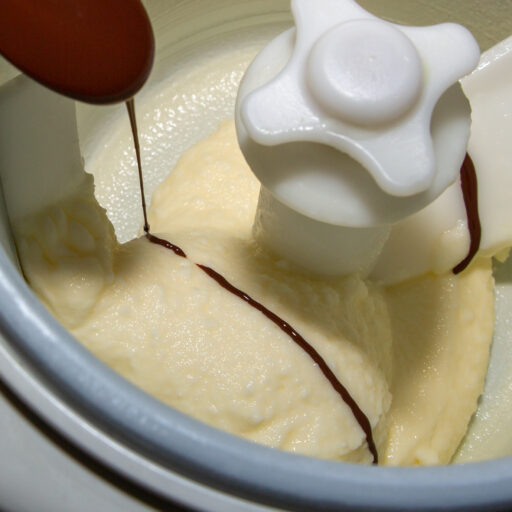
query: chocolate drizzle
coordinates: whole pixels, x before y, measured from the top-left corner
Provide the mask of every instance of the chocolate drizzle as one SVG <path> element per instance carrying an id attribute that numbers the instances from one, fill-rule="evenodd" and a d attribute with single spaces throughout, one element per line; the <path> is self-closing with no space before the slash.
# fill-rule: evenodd
<path id="1" fill-rule="evenodd" d="M 372 455 L 374 464 L 378 464 L 378 455 L 372 433 L 370 421 L 346 388 L 339 380 L 323 358 L 313 346 L 309 343 L 288 323 L 276 314 L 252 298 L 248 294 L 237 288 L 220 274 L 210 267 L 196 263 L 197 267 L 227 291 L 238 297 L 252 307 L 260 312 L 290 337 L 300 348 L 306 352 L 326 378 L 336 392 L 349 407 L 365 435 L 369 450 Z M 173 252 L 180 257 L 187 258 L 186 253 L 178 246 L 149 232 L 144 194 L 142 171 L 134 104 L 133 98 L 127 104 L 137 157 L 142 205 L 144 216 L 144 231 L 149 242 L 159 245 Z"/>
<path id="2" fill-rule="evenodd" d="M 481 226 L 478 207 L 478 186 L 476 173 L 474 164 L 468 153 L 466 156 L 462 165 L 460 175 L 462 192 L 466 211 L 468 228 L 470 236 L 470 246 L 467 256 L 458 264 L 453 268 L 452 272 L 456 275 L 460 273 L 468 267 L 479 249 L 481 240 Z"/>

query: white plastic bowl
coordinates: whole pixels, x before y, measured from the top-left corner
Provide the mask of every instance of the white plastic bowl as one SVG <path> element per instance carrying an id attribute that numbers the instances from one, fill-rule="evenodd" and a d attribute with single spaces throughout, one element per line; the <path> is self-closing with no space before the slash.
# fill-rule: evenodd
<path id="1" fill-rule="evenodd" d="M 158 402 L 117 375 L 83 348 L 45 309 L 27 286 L 18 268 L 7 216 L 2 209 L 0 264 L 0 373 L 9 386 L 32 408 L 56 429 L 102 463 L 161 496 L 176 499 L 191 506 L 209 510 L 257 510 L 265 505 L 300 510 L 468 510 L 501 510 L 512 506 L 512 458 L 508 457 L 480 463 L 428 468 L 400 468 L 366 467 L 314 459 L 277 451 L 245 441 L 205 425 Z M 147 0 L 157 37 L 157 62 L 151 79 L 140 95 L 150 95 L 161 82 L 175 75 L 195 61 L 227 47 L 236 53 L 242 45 L 260 45 L 291 24 L 287 0 L 225 0 L 209 3 L 199 0 L 181 1 Z M 512 4 L 487 0 L 452 3 L 414 0 L 390 1 L 366 0 L 364 6 L 395 21 L 425 24 L 449 20 L 461 22 L 473 30 L 484 49 L 507 36 L 512 18 Z M 79 106 L 80 131 L 86 166 L 94 154 L 94 148 L 124 113 L 123 107 L 98 108 Z M 135 236 L 140 226 L 139 213 L 109 211 L 122 240 Z M 203 137 L 211 126 L 226 116 L 221 107 L 206 123 L 192 123 L 181 143 L 184 148 Z M 16 73 L 0 62 L 0 84 Z M 115 204 L 130 205 L 134 199 L 128 190 Z M 502 271 L 504 282 L 509 281 L 510 272 L 506 269 Z M 152 176 L 152 189 L 163 176 Z M 97 179 L 101 197 L 101 175 Z M 109 197 L 105 192 L 104 199 L 108 206 Z"/>

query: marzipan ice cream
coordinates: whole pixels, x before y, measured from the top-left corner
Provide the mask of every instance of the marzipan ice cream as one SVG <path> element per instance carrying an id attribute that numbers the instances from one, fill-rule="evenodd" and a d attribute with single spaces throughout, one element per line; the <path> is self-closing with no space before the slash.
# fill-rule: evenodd
<path id="1" fill-rule="evenodd" d="M 448 464 L 465 433 L 483 387 L 494 328 L 492 256 L 511 244 L 512 230 L 486 231 L 491 219 L 505 215 L 506 209 L 496 213 L 497 204 L 485 199 L 498 192 L 505 167 L 477 137 L 492 125 L 477 115 L 503 108 L 504 96 L 487 96 L 484 68 L 467 80 L 475 126 L 470 146 L 482 187 L 483 250 L 463 273 L 454 276 L 438 251 L 463 258 L 468 246 L 466 219 L 455 204 L 450 216 L 433 215 L 434 228 L 419 214 L 394 227 L 376 274 L 366 281 L 356 274 L 341 278 L 316 277 L 260 248 L 251 235 L 260 188 L 238 148 L 233 120 L 225 121 L 210 135 L 186 151 L 152 198 L 149 219 L 152 234 L 173 244 L 174 251 L 141 237 L 121 245 L 103 208 L 96 202 L 92 177 L 84 173 L 74 192 L 33 215 L 22 217 L 15 222 L 16 240 L 25 278 L 50 311 L 94 354 L 126 378 L 160 400 L 215 427 L 276 448 L 322 458 L 368 463 L 373 462 L 367 436 L 347 400 L 343 400 L 311 355 L 248 300 L 258 303 L 288 324 L 314 348 L 369 421 L 380 463 L 394 465 Z M 419 262 L 413 259 L 420 247 L 406 248 L 408 232 L 416 234 L 424 223 L 428 234 Z M 204 269 L 211 269 L 246 296 L 235 295 Z M 166 97 L 164 92 L 142 108 L 161 110 Z M 409 275 L 397 275 L 397 261 L 414 261 L 404 267 Z M 113 143 L 119 153 L 128 139 L 121 134 Z M 446 191 L 446 197 L 458 195 L 458 183 Z M 107 157 L 102 165 L 112 165 Z"/>
<path id="2" fill-rule="evenodd" d="M 18 226 L 18 243 L 24 271 L 30 284 L 61 322 L 98 357 L 155 397 L 210 424 L 269 445 L 319 457 L 370 462 L 364 435 L 349 409 L 307 355 L 263 315 L 223 289 L 193 263 L 207 265 L 285 319 L 320 352 L 370 420 L 382 461 L 399 464 L 447 462 L 461 440 L 482 388 L 493 324 L 493 284 L 490 259 L 478 261 L 462 275 L 426 276 L 388 289 L 355 276 L 337 279 L 319 279 L 305 275 L 267 254 L 252 241 L 251 232 L 259 187 L 239 152 L 232 122 L 227 122 L 209 137 L 184 154 L 179 163 L 153 197 L 150 214 L 151 230 L 187 251 L 187 260 L 143 238 L 119 246 L 104 212 L 93 199 L 92 179 L 86 176 L 79 194 Z"/>

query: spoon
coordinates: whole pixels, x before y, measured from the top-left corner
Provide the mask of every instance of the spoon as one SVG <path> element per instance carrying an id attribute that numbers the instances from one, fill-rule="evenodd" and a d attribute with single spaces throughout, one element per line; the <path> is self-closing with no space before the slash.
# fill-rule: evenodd
<path id="1" fill-rule="evenodd" d="M 15 66 L 35 80 L 53 90 L 74 99 L 95 104 L 108 104 L 128 100 L 143 86 L 150 72 L 154 56 L 154 37 L 149 18 L 140 0 L 2 0 L 2 14 L 0 18 L 0 53 Z"/>

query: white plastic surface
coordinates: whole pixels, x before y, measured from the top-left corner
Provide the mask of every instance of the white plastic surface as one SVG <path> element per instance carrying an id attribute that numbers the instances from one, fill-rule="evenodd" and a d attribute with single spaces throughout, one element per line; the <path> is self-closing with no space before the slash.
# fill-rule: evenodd
<path id="1" fill-rule="evenodd" d="M 471 34 L 462 27 L 450 24 L 427 27 L 403 27 L 380 20 L 362 9 L 352 0 L 325 0 L 313 3 L 306 0 L 295 0 L 292 4 L 297 26 L 296 40 L 293 54 L 283 71 L 272 81 L 241 99 L 241 119 L 250 138 L 259 144 L 273 146 L 290 142 L 305 141 L 329 145 L 348 154 L 364 166 L 383 190 L 391 195 L 408 196 L 423 192 L 432 184 L 435 173 L 435 161 L 429 132 L 431 111 L 443 93 L 460 78 L 474 69 L 479 60 L 479 48 Z M 400 151 L 393 150 L 398 144 Z"/>
<path id="2" fill-rule="evenodd" d="M 422 64 L 416 48 L 405 34 L 389 23 L 367 19 L 356 19 L 338 25 L 328 31 L 314 44 L 306 62 L 306 83 L 314 100 L 330 114 L 353 124 L 366 126 L 370 128 L 397 120 L 408 112 L 418 100 L 422 90 L 423 76 Z"/>
<path id="3" fill-rule="evenodd" d="M 256 229 L 274 252 L 315 272 L 323 274 L 344 274 L 371 268 L 373 263 L 368 260 L 368 248 L 377 227 L 383 233 L 384 227 L 422 209 L 436 199 L 457 177 L 465 153 L 470 124 L 469 107 L 456 81 L 475 67 L 479 58 L 478 44 L 465 28 L 448 23 L 431 27 L 404 27 L 379 20 L 351 0 L 322 0 L 321 5 L 303 0 L 295 0 L 292 5 L 297 28 L 278 37 L 259 54 L 247 72 L 239 92 L 236 117 L 240 146 L 250 166 L 282 213 L 288 208 L 318 222 L 303 223 L 289 211 L 267 226 L 273 231 L 266 236 L 261 225 Z M 348 239 L 354 242 L 345 255 L 339 243 L 324 244 L 321 223 L 342 226 L 338 233 L 329 228 L 333 240 L 347 239 L 349 228 L 366 228 Z M 303 245 L 300 238 L 306 230 L 313 244 Z M 267 197 L 263 202 L 269 214 L 273 202 Z M 316 243 L 319 249 L 312 254 L 311 247 Z M 375 258 L 379 251 L 369 251 Z"/>

